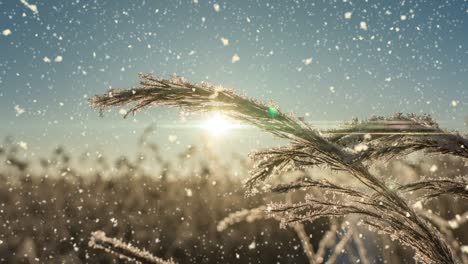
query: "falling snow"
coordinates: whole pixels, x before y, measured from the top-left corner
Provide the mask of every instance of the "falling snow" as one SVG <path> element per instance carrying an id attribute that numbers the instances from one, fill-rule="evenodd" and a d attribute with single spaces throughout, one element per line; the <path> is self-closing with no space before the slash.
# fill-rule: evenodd
<path id="1" fill-rule="evenodd" d="M 23 115 L 21 114 L 25 113 L 25 109 L 19 106 L 20 105 L 16 105 L 15 104 L 14 109 L 16 113 L 16 116 Z"/>
<path id="2" fill-rule="evenodd" d="M 38 9 L 36 5 L 35 4 L 31 4 L 29 3 L 25 0 L 20 0 L 21 3 L 27 8 L 35 14 L 38 14 Z"/>
<path id="3" fill-rule="evenodd" d="M 231 62 L 233 63 L 237 63 L 236 62 L 240 61 L 240 59 L 239 55 L 235 54 L 232 56 Z"/>
<path id="4" fill-rule="evenodd" d="M 313 60 L 312 58 L 307 58 L 303 60 L 304 64 L 307 65 L 311 64 Z"/>
<path id="5" fill-rule="evenodd" d="M 2 33 L 4 36 L 8 36 L 12 34 L 12 31 L 10 29 L 6 29 L 2 31 Z"/>
<path id="6" fill-rule="evenodd" d="M 407 128 L 409 122 L 381 121 L 379 117 L 402 113 L 421 117 L 427 142 L 415 150 L 431 144 L 432 121 L 425 114 L 437 120 L 442 131 L 436 137 L 443 143 L 444 134 L 453 132 L 463 136 L 468 133 L 468 46 L 466 30 L 468 9 L 465 0 L 422 1 L 416 0 L 398 1 L 218 1 L 182 0 L 166 1 L 70 1 L 0 0 L 0 105 L 3 109 L 0 133 L 0 229 L 0 263 L 113 263 L 120 260 L 105 252 L 88 246 L 91 233 L 100 230 L 111 236 L 161 257 L 173 258 L 178 263 L 326 263 L 336 250 L 336 263 L 413 263 L 414 252 L 395 237 L 384 237 L 361 221 L 346 217 L 308 221 L 296 226 L 283 226 L 274 218 L 267 218 L 274 208 L 269 204 L 278 201 L 288 204 L 317 193 L 300 189 L 287 196 L 277 195 L 272 200 L 269 191 L 279 184 L 295 182 L 304 177 L 352 186 L 355 192 L 364 188 L 359 181 L 349 181 L 344 172 L 332 173 L 327 167 L 289 171 L 267 179 L 247 196 L 244 182 L 259 164 L 246 157 L 248 153 L 277 146 L 282 141 L 263 132 L 278 128 L 289 118 L 324 138 L 346 146 L 340 155 L 354 155 L 347 162 L 369 155 L 376 147 L 375 142 L 385 136 L 371 130 Z M 461 139 L 442 157 L 421 151 L 386 164 L 362 163 L 365 168 L 373 166 L 386 187 L 405 198 L 408 206 L 399 216 L 410 222 L 415 214 L 431 224 L 431 234 L 443 235 L 455 257 L 468 256 L 466 201 L 449 197 L 425 199 L 416 191 L 403 192 L 400 188 L 403 184 L 430 179 L 466 180 L 468 172 L 466 160 L 450 155 L 466 153 L 466 143 Z M 180 108 L 155 106 L 168 95 L 139 87 L 139 73 L 196 84 L 185 92 L 209 99 L 208 104 L 224 99 L 202 114 L 185 105 Z M 229 119 L 238 106 L 231 103 L 232 90 L 242 98 L 257 98 L 264 103 L 243 113 L 245 124 Z M 140 101 L 130 105 L 119 104 L 115 95 L 125 87 L 130 88 L 126 95 L 134 99 L 153 94 L 156 101 Z M 90 109 L 96 94 L 105 94 L 117 102 L 117 108 Z M 335 240 L 325 244 L 321 258 L 310 260 L 306 251 L 308 240 L 315 255 L 322 240 L 329 230 Z M 263 174 L 283 168 L 277 150 L 258 162 L 278 161 L 258 174 Z M 324 130 L 360 125 L 357 133 L 343 135 Z M 253 111 L 267 122 L 259 130 L 246 115 Z M 345 248 L 335 247 L 353 225 L 356 229 Z M 405 145 L 411 137 L 404 137 L 387 148 L 394 150 Z M 216 227 L 226 216 L 233 223 L 222 232 Z M 306 145 L 307 138 L 295 138 L 291 146 Z M 241 221 L 240 216 L 250 210 L 258 212 Z M 467 192 L 468 186 L 465 182 L 455 190 Z M 284 168 L 305 160 L 302 156 L 296 159 Z M 219 108 L 227 111 L 223 114 L 209 112 Z M 420 215 L 440 220 L 433 223 Z M 324 192 L 325 197 L 336 198 L 330 193 Z M 298 128 L 288 123 L 290 129 Z"/>
<path id="7" fill-rule="evenodd" d="M 344 17 L 346 19 L 351 19 L 352 15 L 352 12 L 348 11 L 349 12 L 345 12 Z"/>
<path id="8" fill-rule="evenodd" d="M 219 4 L 215 3 L 214 5 L 213 3 L 213 8 L 215 12 L 220 12 L 220 8 L 221 9 Z"/>
<path id="9" fill-rule="evenodd" d="M 228 46 L 229 44 L 229 40 L 226 38 L 221 37 L 220 39 L 222 43 L 224 46 Z"/>
<path id="10" fill-rule="evenodd" d="M 360 27 L 361 29 L 366 31 L 368 29 L 367 24 L 365 21 L 361 21 L 360 23 Z"/>

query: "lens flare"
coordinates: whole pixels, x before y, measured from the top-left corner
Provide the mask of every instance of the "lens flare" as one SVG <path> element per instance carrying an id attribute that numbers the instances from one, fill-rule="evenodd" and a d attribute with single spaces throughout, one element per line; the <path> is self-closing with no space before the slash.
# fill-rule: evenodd
<path id="1" fill-rule="evenodd" d="M 225 132 L 233 127 L 233 125 L 220 114 L 216 113 L 209 119 L 204 123 L 203 128 L 207 130 L 210 134 L 217 136 L 224 134 Z"/>

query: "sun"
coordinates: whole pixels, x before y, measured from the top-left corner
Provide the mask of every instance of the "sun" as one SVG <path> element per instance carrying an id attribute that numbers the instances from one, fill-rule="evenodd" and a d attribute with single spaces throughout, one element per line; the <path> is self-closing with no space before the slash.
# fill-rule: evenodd
<path id="1" fill-rule="evenodd" d="M 212 115 L 210 119 L 206 120 L 206 122 L 201 126 L 205 129 L 211 134 L 215 136 L 219 136 L 225 133 L 234 127 L 234 124 L 231 123 L 220 114 L 216 113 Z"/>

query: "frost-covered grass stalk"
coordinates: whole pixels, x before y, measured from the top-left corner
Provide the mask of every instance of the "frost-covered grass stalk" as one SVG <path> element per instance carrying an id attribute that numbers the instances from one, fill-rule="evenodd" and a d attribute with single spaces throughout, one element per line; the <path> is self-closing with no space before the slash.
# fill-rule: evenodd
<path id="1" fill-rule="evenodd" d="M 89 242 L 89 246 L 94 248 L 103 250 L 120 258 L 145 264 L 176 264 L 171 260 L 164 260 L 160 258 L 154 256 L 150 253 L 144 250 L 141 250 L 129 244 L 125 243 L 120 240 L 114 238 L 110 238 L 102 231 L 96 231 L 91 234 L 91 237 Z"/>
<path id="2" fill-rule="evenodd" d="M 405 191 L 426 190 L 430 195 L 423 194 L 422 198 L 432 198 L 442 194 L 466 196 L 468 189 L 466 176 L 459 179 L 442 179 L 436 182 L 423 181 L 400 189 L 388 187 L 384 179 L 370 173 L 369 168 L 373 162 L 402 156 L 418 151 L 435 154 L 449 154 L 468 159 L 468 136 L 442 130 L 430 116 L 423 116 L 398 114 L 387 118 L 381 117 L 373 118 L 363 122 L 354 121 L 339 129 L 319 131 L 293 115 L 282 113 L 274 103 L 267 104 L 238 95 L 232 91 L 219 86 L 204 84 L 197 85 L 176 77 L 169 79 L 159 79 L 149 75 L 141 75 L 142 79 L 139 86 L 132 89 L 122 90 L 111 90 L 106 94 L 92 98 L 91 103 L 93 107 L 101 109 L 112 106 L 133 105 L 129 113 L 150 106 L 159 105 L 179 107 L 188 112 L 218 111 L 234 119 L 248 123 L 291 142 L 289 146 L 263 150 L 252 154 L 255 165 L 246 184 L 250 190 L 255 190 L 263 180 L 274 175 L 311 166 L 324 166 L 334 170 L 346 172 L 361 183 L 363 188 L 358 189 L 342 184 L 333 184 L 328 181 L 303 178 L 293 183 L 272 188 L 278 192 L 287 192 L 298 189 L 327 191 L 326 198 L 314 196 L 312 192 L 307 195 L 303 202 L 293 204 L 285 203 L 272 204 L 267 209 L 269 213 L 281 219 L 284 224 L 294 224 L 305 221 L 311 221 L 320 217 L 338 217 L 353 214 L 360 215 L 364 223 L 399 240 L 403 244 L 414 249 L 416 260 L 423 263 L 456 263 L 459 253 L 452 251 L 437 229 L 423 218 L 409 205 L 404 195 Z"/>
<path id="3" fill-rule="evenodd" d="M 363 243 L 360 237 L 356 235 L 356 223 L 355 219 L 348 221 L 344 221 L 341 225 L 342 230 L 348 230 L 342 238 L 338 239 L 337 235 L 338 225 L 337 220 L 332 218 L 328 231 L 321 238 L 317 250 L 314 250 L 309 236 L 306 231 L 303 223 L 296 223 L 291 226 L 300 240 L 304 252 L 308 259 L 310 264 L 316 264 L 323 263 L 327 249 L 332 251 L 331 255 L 328 258 L 327 263 L 334 263 L 335 261 L 345 248 L 352 263 L 359 263 L 368 264 L 367 254 Z M 218 223 L 217 227 L 218 231 L 223 231 L 232 226 L 238 223 L 243 222 L 251 223 L 255 221 L 272 218 L 281 221 L 281 218 L 275 215 L 268 214 L 264 205 L 250 210 L 244 209 L 230 214 Z M 352 239 L 355 242 L 357 250 L 358 256 L 352 253 L 356 250 L 353 250 L 348 242 Z M 289 204 L 291 201 L 289 194 L 286 199 Z"/>

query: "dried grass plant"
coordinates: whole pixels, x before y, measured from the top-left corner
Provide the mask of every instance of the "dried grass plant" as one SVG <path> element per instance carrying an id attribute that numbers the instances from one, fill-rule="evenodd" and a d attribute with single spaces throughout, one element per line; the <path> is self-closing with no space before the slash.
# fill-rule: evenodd
<path id="1" fill-rule="evenodd" d="M 120 240 L 115 238 L 111 238 L 107 237 L 103 231 L 96 231 L 91 234 L 91 238 L 89 242 L 89 246 L 95 248 L 103 250 L 120 258 L 144 264 L 175 264 L 175 262 L 171 260 L 164 260 L 153 255 L 147 251 L 138 249 L 130 244 L 124 242 Z"/>
<path id="2" fill-rule="evenodd" d="M 219 111 L 232 118 L 257 127 L 278 137 L 289 140 L 291 144 L 285 147 L 262 150 L 250 155 L 256 165 L 245 185 L 254 192 L 261 182 L 272 176 L 293 170 L 301 170 L 308 167 L 321 166 L 337 171 L 344 171 L 362 184 L 359 188 L 329 181 L 303 178 L 290 184 L 283 184 L 272 189 L 276 192 L 289 192 L 297 189 L 306 190 L 320 190 L 326 193 L 325 198 L 316 196 L 311 192 L 305 196 L 304 201 L 292 204 L 288 203 L 278 203 L 269 205 L 266 212 L 280 219 L 283 224 L 294 225 L 306 221 L 312 221 L 320 217 L 338 217 L 350 215 L 359 215 L 362 222 L 378 231 L 388 235 L 414 250 L 416 261 L 423 263 L 456 263 L 462 261 L 459 252 L 454 252 L 439 230 L 416 211 L 405 197 L 405 192 L 419 190 L 423 191 L 421 198 L 434 198 L 442 194 L 466 197 L 468 193 L 466 176 L 456 179 L 441 179 L 437 181 L 423 181 L 398 188 L 390 188 L 382 177 L 372 174 L 369 170 L 374 161 L 387 161 L 392 158 L 401 157 L 417 151 L 423 151 L 430 154 L 448 154 L 468 159 L 468 140 L 466 135 L 441 129 L 431 117 L 426 115 L 398 114 L 388 117 L 376 117 L 360 122 L 356 120 L 338 129 L 319 131 L 294 115 L 281 112 L 274 103 L 268 104 L 239 95 L 228 89 L 203 83 L 198 85 L 177 77 L 170 79 L 162 79 L 147 75 L 141 75 L 140 86 L 131 89 L 121 90 L 114 89 L 103 95 L 92 97 L 91 106 L 101 109 L 114 106 L 133 105 L 128 113 L 134 113 L 142 108 L 159 105 L 177 107 L 187 112 Z"/>
<path id="3" fill-rule="evenodd" d="M 357 233 L 358 225 L 356 224 L 358 220 L 354 218 L 344 221 L 340 225 L 336 219 L 330 218 L 331 222 L 327 230 L 320 240 L 316 251 L 311 242 L 311 238 L 307 233 L 304 223 L 297 223 L 290 225 L 299 239 L 304 252 L 310 264 L 314 264 L 323 263 L 327 249 L 331 251 L 326 263 L 335 263 L 339 255 L 346 249 L 348 257 L 352 263 L 361 263 L 368 264 L 369 262 L 364 244 L 361 238 Z M 261 206 L 249 210 L 245 209 L 232 213 L 220 221 L 217 226 L 218 231 L 222 232 L 230 227 L 242 222 L 252 223 L 256 221 L 272 218 L 281 221 L 281 218 L 274 215 L 268 214 L 266 206 Z M 340 239 L 337 235 L 339 225 L 342 231 L 347 230 Z M 357 254 L 354 254 L 355 250 L 350 245 L 350 240 L 354 241 L 357 249 Z M 287 203 L 292 203 L 291 192 L 286 197 Z M 320 196 L 320 193 L 314 192 L 315 195 Z"/>

